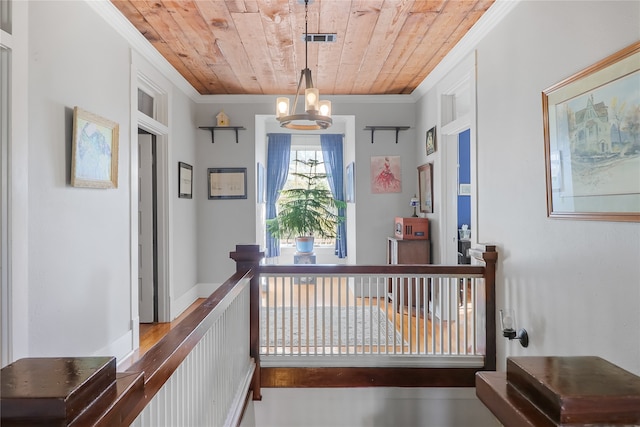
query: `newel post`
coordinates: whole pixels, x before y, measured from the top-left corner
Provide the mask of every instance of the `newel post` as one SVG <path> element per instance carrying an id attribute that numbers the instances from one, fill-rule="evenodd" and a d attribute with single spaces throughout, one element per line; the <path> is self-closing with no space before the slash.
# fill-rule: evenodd
<path id="1" fill-rule="evenodd" d="M 482 255 L 485 265 L 484 281 L 485 283 L 486 319 L 486 343 L 485 370 L 496 371 L 496 278 L 496 266 L 498 255 L 495 245 L 485 245 Z"/>
<path id="2" fill-rule="evenodd" d="M 259 245 L 253 244 L 236 245 L 236 251 L 230 253 L 230 257 L 236 262 L 236 272 L 243 273 L 253 270 L 254 274 L 250 281 L 250 356 L 254 359 L 256 366 L 252 382 L 253 400 L 261 400 L 260 369 L 260 347 L 259 336 L 260 336 L 259 313 L 261 301 L 260 278 L 258 269 L 260 262 L 264 257 L 264 252 L 260 251 Z"/>

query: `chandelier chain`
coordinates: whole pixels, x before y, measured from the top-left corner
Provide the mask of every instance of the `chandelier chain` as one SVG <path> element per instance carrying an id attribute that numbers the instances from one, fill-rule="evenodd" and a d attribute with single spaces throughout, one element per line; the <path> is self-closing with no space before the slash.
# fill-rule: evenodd
<path id="1" fill-rule="evenodd" d="M 308 67 L 308 0 L 305 0 L 305 69 L 309 68 Z"/>

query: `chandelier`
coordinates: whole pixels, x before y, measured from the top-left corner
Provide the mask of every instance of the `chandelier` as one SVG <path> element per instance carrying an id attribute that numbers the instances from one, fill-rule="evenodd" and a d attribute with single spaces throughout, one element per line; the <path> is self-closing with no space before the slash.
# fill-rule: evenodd
<path id="1" fill-rule="evenodd" d="M 305 6 L 305 68 L 302 70 L 296 92 L 293 107 L 292 114 L 290 114 L 289 106 L 289 98 L 285 97 L 278 97 L 276 100 L 276 118 L 280 123 L 281 127 L 297 130 L 311 130 L 326 129 L 332 124 L 331 113 L 331 101 L 319 101 L 319 90 L 314 87 L 310 69 L 308 67 L 308 4 L 309 0 L 304 0 Z M 305 81 L 305 112 L 297 115 L 296 111 L 300 90 L 303 80 Z"/>

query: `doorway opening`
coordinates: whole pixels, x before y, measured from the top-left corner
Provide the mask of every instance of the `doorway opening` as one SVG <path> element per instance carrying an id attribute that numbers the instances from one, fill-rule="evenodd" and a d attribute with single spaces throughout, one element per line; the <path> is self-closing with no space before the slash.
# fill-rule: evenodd
<path id="1" fill-rule="evenodd" d="M 170 282 L 171 270 L 169 259 L 170 252 L 169 189 L 169 111 L 171 84 L 136 52 L 132 52 L 132 72 L 137 77 L 131 79 L 131 121 L 130 146 L 131 200 L 130 206 L 131 252 L 131 305 L 132 349 L 140 347 L 140 324 L 167 322 L 171 320 Z"/>
<path id="2" fill-rule="evenodd" d="M 457 70 L 446 77 L 440 84 L 438 109 L 441 135 L 443 143 L 441 152 L 442 226 L 439 233 L 441 240 L 440 252 L 441 263 L 451 265 L 470 263 L 469 247 L 478 241 L 477 188 L 476 109 L 475 52 L 463 60 Z"/>
<path id="3" fill-rule="evenodd" d="M 156 136 L 139 128 L 138 133 L 138 267 L 138 293 L 139 323 L 151 323 L 158 322 L 158 286 L 157 209 L 157 203 Z"/>
<path id="4" fill-rule="evenodd" d="M 470 130 L 468 129 L 458 134 L 458 175 L 457 180 L 458 184 L 457 199 L 457 219 L 458 241 L 458 264 L 471 264 L 469 252 L 471 244 L 471 229 L 472 225 L 471 214 L 471 190 L 470 135 Z"/>
<path id="5" fill-rule="evenodd" d="M 471 169 L 470 128 L 463 129 L 443 135 L 443 162 L 446 172 L 443 190 L 444 204 L 443 226 L 444 244 L 443 262 L 448 265 L 465 264 L 471 263 L 468 255 L 471 244 L 471 232 L 473 224 L 471 209 L 472 200 L 471 189 Z"/>

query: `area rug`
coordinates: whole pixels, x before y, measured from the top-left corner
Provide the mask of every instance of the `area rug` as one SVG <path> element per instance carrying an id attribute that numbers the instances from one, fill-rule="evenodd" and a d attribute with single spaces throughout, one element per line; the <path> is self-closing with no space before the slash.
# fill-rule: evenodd
<path id="1" fill-rule="evenodd" d="M 261 341 L 262 345 L 285 347 L 310 346 L 351 346 L 374 345 L 402 345 L 403 341 L 400 332 L 394 330 L 394 326 L 378 307 L 372 307 L 370 312 L 367 306 L 363 312 L 361 307 L 320 307 L 314 308 L 300 307 L 289 307 L 269 308 L 261 307 Z M 269 335 L 268 344 L 266 338 L 267 330 Z M 268 312 L 268 329 L 266 319 Z M 312 332 L 316 329 L 318 324 L 317 333 Z"/>

